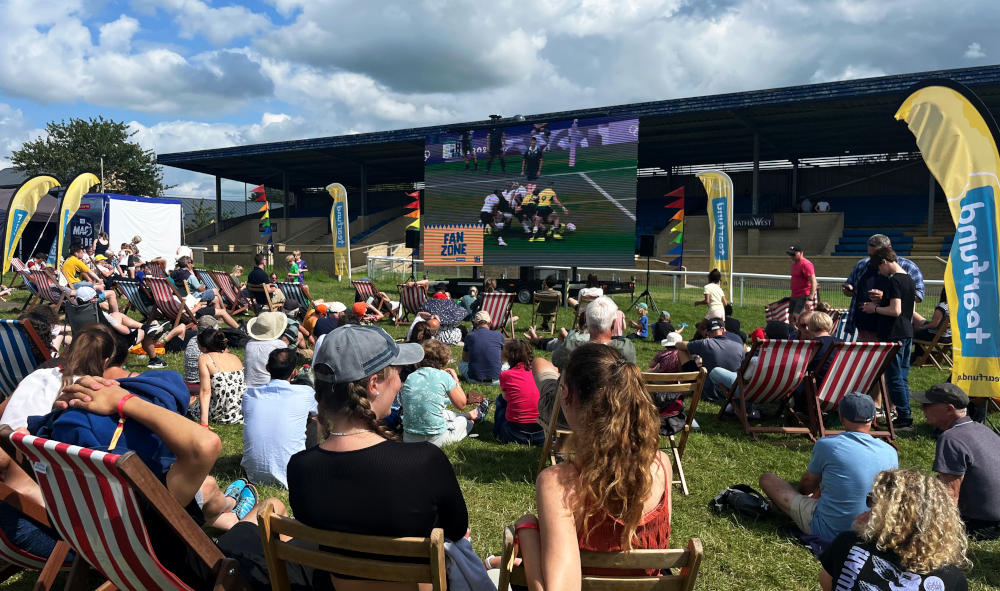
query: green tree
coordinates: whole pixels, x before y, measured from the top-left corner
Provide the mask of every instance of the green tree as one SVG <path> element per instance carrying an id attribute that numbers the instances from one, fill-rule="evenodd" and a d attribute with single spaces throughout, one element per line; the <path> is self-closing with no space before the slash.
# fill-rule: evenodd
<path id="1" fill-rule="evenodd" d="M 213 206 L 207 203 L 204 198 L 193 203 L 192 214 L 192 227 L 187 229 L 188 232 L 200 229 L 214 222 L 214 217 L 215 211 Z"/>
<path id="2" fill-rule="evenodd" d="M 27 142 L 12 153 L 11 161 L 14 166 L 30 174 L 51 174 L 66 186 L 80 173 L 91 172 L 100 176 L 102 155 L 104 162 L 104 191 L 135 195 L 158 196 L 168 187 L 163 184 L 162 171 L 152 150 L 145 150 L 136 142 L 130 140 L 137 132 L 129 130 L 127 123 L 97 117 L 88 119 L 72 118 L 68 120 L 47 122 L 45 135 L 37 140 Z"/>

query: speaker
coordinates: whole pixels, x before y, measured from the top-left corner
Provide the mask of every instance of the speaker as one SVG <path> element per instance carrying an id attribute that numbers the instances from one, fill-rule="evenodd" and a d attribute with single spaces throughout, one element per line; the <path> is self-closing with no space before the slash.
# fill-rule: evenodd
<path id="1" fill-rule="evenodd" d="M 655 256 L 655 235 L 649 234 L 645 234 L 639 236 L 639 255 L 643 257 L 651 257 Z"/>
<path id="2" fill-rule="evenodd" d="M 416 229 L 408 229 L 405 233 L 405 248 L 419 248 L 420 244 L 420 231 Z"/>

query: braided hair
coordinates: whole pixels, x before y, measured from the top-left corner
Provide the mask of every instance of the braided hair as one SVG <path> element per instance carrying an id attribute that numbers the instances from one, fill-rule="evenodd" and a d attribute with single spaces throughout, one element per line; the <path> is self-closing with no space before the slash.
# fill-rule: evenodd
<path id="1" fill-rule="evenodd" d="M 317 379 L 315 397 L 318 404 L 318 414 L 321 437 L 328 438 L 331 432 L 330 425 L 335 418 L 341 417 L 364 423 L 364 428 L 377 434 L 386 439 L 395 439 L 394 435 L 384 427 L 375 414 L 368 396 L 369 383 L 373 376 L 383 382 L 400 369 L 394 366 L 387 366 L 375 374 L 352 382 L 334 384 Z M 313 371 L 322 372 L 323 366 L 317 366 Z"/>

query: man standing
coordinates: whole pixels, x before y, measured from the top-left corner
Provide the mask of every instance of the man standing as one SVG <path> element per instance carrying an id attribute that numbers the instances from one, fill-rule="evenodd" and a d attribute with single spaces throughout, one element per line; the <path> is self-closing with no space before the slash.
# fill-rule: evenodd
<path id="1" fill-rule="evenodd" d="M 867 248 L 869 256 L 859 261 L 842 287 L 844 295 L 852 298 L 845 326 L 845 335 L 853 335 L 857 329 L 859 341 L 872 341 L 876 339 L 878 319 L 874 314 L 866 314 L 862 309 L 865 302 L 870 300 L 869 292 L 874 289 L 880 289 L 883 284 L 877 269 L 871 263 L 871 256 L 878 248 L 891 247 L 890 239 L 884 234 L 874 234 L 869 238 Z M 922 273 L 915 263 L 904 257 L 897 257 L 897 262 L 912 278 L 916 288 L 915 301 L 919 303 L 923 300 L 925 292 Z"/>
<path id="2" fill-rule="evenodd" d="M 523 156 L 521 171 L 521 175 L 526 177 L 527 180 L 535 180 L 540 176 L 543 162 L 543 150 L 537 147 L 537 142 L 535 138 L 531 138 L 528 148 Z"/>
<path id="3" fill-rule="evenodd" d="M 469 170 L 469 166 L 470 156 L 475 168 L 473 169 L 478 170 L 478 163 L 476 154 L 472 143 L 474 132 L 473 130 L 466 130 L 461 133 L 460 140 L 460 151 L 463 156 L 465 163 L 465 170 Z"/>
<path id="4" fill-rule="evenodd" d="M 683 341 L 677 344 L 679 360 L 682 366 L 691 361 L 696 356 L 701 358 L 702 365 L 711 376 L 714 369 L 719 368 L 727 370 L 725 382 L 719 382 L 730 387 L 734 383 L 744 357 L 744 348 L 741 342 L 726 336 L 725 322 L 717 317 L 706 320 L 706 338 L 690 341 Z M 702 397 L 708 400 L 720 400 L 721 396 L 715 390 L 715 382 L 708 380 L 704 385 Z M 716 376 L 722 377 L 717 371 Z"/>
<path id="5" fill-rule="evenodd" d="M 310 414 L 317 414 L 317 403 L 313 389 L 305 385 L 289 383 L 298 375 L 295 366 L 295 352 L 285 348 L 271 350 L 266 366 L 271 379 L 265 386 L 247 388 L 243 401 L 244 425 L 243 433 L 244 449 L 241 464 L 252 483 L 287 487 L 286 469 L 290 456 L 305 449 L 307 428 L 316 424 L 309 422 Z"/>
<path id="6" fill-rule="evenodd" d="M 489 158 L 487 164 L 487 172 L 490 172 L 494 158 L 499 158 L 501 169 L 505 173 L 506 167 L 504 156 L 504 151 L 505 133 L 502 127 L 495 125 L 489 130 L 487 139 Z"/>
<path id="7" fill-rule="evenodd" d="M 972 539 L 988 540 L 1000 538 L 1000 436 L 984 425 L 975 422 L 967 416 L 968 396 L 956 384 L 942 383 L 931 387 L 925 392 L 913 392 L 913 399 L 920 403 L 928 424 L 943 431 L 937 440 L 933 468 L 942 482 L 948 486 L 956 501 L 968 534 Z"/>
<path id="8" fill-rule="evenodd" d="M 794 325 L 799 315 L 806 307 L 806 301 L 815 302 L 818 290 L 818 286 L 814 266 L 809 260 L 805 258 L 801 246 L 791 246 L 785 253 L 791 257 L 791 278 L 790 282 L 791 292 L 791 297 L 789 301 L 789 314 L 790 322 Z"/>
<path id="9" fill-rule="evenodd" d="M 462 362 L 459 363 L 459 372 L 465 380 L 474 383 L 483 383 L 499 385 L 499 377 L 501 370 L 501 352 L 506 339 L 502 334 L 489 328 L 491 320 L 490 314 L 486 310 L 481 310 L 473 316 L 473 331 L 466 335 Z"/>
<path id="10" fill-rule="evenodd" d="M 909 403 L 909 388 L 908 379 L 913 331 L 912 326 L 912 318 L 915 299 L 915 286 L 913 280 L 898 263 L 896 253 L 889 247 L 884 247 L 877 250 L 870 258 L 881 276 L 887 278 L 885 290 L 863 305 L 863 312 L 877 316 L 878 321 L 877 330 L 878 340 L 882 342 L 897 342 L 901 345 L 895 357 L 886 368 L 885 375 L 891 399 L 897 411 L 897 419 L 892 422 L 895 430 L 912 430 L 912 421 Z"/>
<path id="11" fill-rule="evenodd" d="M 759 480 L 760 487 L 779 509 L 788 515 L 804 533 L 831 540 L 841 533 L 850 530 L 857 516 L 866 511 L 866 496 L 871 490 L 875 475 L 884 470 L 898 468 L 898 458 L 896 450 L 888 444 L 873 437 L 869 434 L 876 410 L 873 399 L 864 393 L 849 393 L 840 400 L 838 411 L 845 430 L 839 434 L 819 439 L 814 446 L 809 466 L 801 478 L 797 489 L 774 473 L 764 473 Z"/>

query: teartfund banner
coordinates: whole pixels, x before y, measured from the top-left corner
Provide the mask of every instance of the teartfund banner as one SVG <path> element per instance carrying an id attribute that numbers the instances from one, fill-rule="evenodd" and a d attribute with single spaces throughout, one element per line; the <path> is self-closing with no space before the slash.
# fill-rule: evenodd
<path id="1" fill-rule="evenodd" d="M 50 176 L 35 176 L 22 183 L 12 198 L 9 206 L 4 243 L 2 273 L 6 274 L 10 268 L 11 260 L 15 253 L 15 247 L 19 242 L 24 230 L 34 213 L 40 200 L 47 194 L 49 190 L 60 185 L 59 181 Z"/>
<path id="2" fill-rule="evenodd" d="M 94 186 L 100 183 L 100 179 L 92 173 L 84 173 L 77 176 L 71 183 L 64 194 L 60 210 L 57 252 L 57 266 L 61 266 L 63 254 L 67 246 L 66 239 L 69 235 L 69 223 L 79 208 L 82 197 Z"/>
<path id="3" fill-rule="evenodd" d="M 333 237 L 333 242 L 335 269 L 335 274 L 339 279 L 344 276 L 351 278 L 350 251 L 350 243 L 347 194 L 344 186 L 339 183 L 332 183 L 325 188 L 333 199 L 333 203 L 330 216 L 331 230 Z"/>
<path id="4" fill-rule="evenodd" d="M 732 302 L 732 264 L 733 260 L 732 247 L 733 215 L 733 182 L 726 173 L 719 171 L 710 171 L 697 175 L 705 187 L 708 199 L 709 237 L 709 270 L 718 269 L 722 275 L 721 287 L 728 295 L 728 299 Z"/>
<path id="5" fill-rule="evenodd" d="M 956 232 L 944 278 L 951 317 L 954 359 L 952 381 L 971 396 L 990 397 L 1000 396 L 1000 295 L 998 277 L 998 211 L 997 198 L 1000 193 L 1000 156 L 997 151 L 998 130 L 989 112 L 978 98 L 968 89 L 950 82 L 931 81 L 917 88 L 903 103 L 895 117 L 904 120 L 915 137 L 925 163 L 944 190 L 956 228 Z"/>

